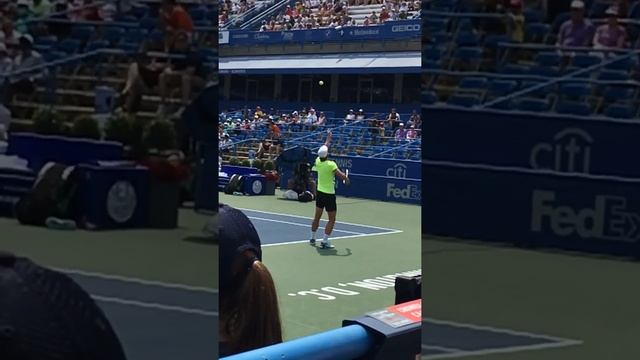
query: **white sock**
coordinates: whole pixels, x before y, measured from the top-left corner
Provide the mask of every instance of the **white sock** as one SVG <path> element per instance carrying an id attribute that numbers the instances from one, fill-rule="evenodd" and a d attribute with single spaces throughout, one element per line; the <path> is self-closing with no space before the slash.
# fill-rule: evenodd
<path id="1" fill-rule="evenodd" d="M 316 239 L 316 231 L 311 231 L 311 239 L 314 240 Z"/>
<path id="2" fill-rule="evenodd" d="M 323 242 L 325 243 L 329 243 L 329 236 L 326 234 L 324 234 L 323 238 Z"/>

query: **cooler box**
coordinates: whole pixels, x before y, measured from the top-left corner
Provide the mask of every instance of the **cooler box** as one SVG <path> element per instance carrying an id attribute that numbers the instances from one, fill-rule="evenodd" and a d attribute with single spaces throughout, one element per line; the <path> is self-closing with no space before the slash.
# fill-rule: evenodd
<path id="1" fill-rule="evenodd" d="M 243 183 L 243 193 L 250 195 L 261 195 L 265 193 L 266 187 L 266 176 L 257 174 L 253 174 L 251 175 L 245 175 Z"/>
<path id="2" fill-rule="evenodd" d="M 149 190 L 150 176 L 147 168 L 138 166 L 104 166 L 83 164 L 78 166 L 81 178 L 79 189 L 79 206 L 82 219 L 88 229 L 139 228 L 147 227 L 148 218 Z"/>
<path id="3" fill-rule="evenodd" d="M 71 138 L 60 136 L 53 136 L 28 133 L 15 133 L 10 134 L 7 155 L 15 155 L 27 160 L 30 168 L 39 171 L 42 166 L 50 161 L 61 163 L 71 166 L 84 163 L 101 160 L 122 160 L 124 156 L 124 148 L 122 144 L 116 142 L 85 139 Z"/>

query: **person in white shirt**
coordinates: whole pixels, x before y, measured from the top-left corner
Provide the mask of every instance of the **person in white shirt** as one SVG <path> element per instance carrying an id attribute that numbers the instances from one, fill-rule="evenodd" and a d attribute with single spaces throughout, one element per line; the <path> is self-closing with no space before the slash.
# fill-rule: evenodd
<path id="1" fill-rule="evenodd" d="M 28 72 L 10 76 L 8 80 L 5 84 L 4 100 L 6 105 L 10 102 L 15 94 L 33 94 L 36 89 L 36 81 L 44 77 L 47 69 L 43 68 Z M 22 70 L 30 69 L 36 67 L 45 63 L 41 55 L 37 52 L 33 50 L 33 38 L 29 35 L 23 35 L 20 39 L 20 53 L 15 57 L 12 73 Z"/>
<path id="2" fill-rule="evenodd" d="M 0 86 L 4 83 L 9 73 L 13 70 L 14 64 L 13 60 L 9 55 L 6 47 L 4 43 L 0 43 Z"/>
<path id="3" fill-rule="evenodd" d="M 325 112 L 320 112 L 320 113 L 317 120 L 314 125 L 319 126 L 323 126 L 326 122 L 326 117 L 324 113 Z"/>
<path id="4" fill-rule="evenodd" d="M 350 109 L 348 114 L 346 115 L 345 119 L 345 123 L 349 121 L 351 121 L 355 120 L 356 116 L 353 109 Z"/>
<path id="5" fill-rule="evenodd" d="M 308 113 L 305 121 L 305 125 L 313 125 L 317 120 L 317 116 L 315 112 L 315 109 L 311 108 Z"/>
<path id="6" fill-rule="evenodd" d="M 359 110 L 356 115 L 356 120 L 363 120 L 365 119 L 365 115 L 363 109 L 359 109 Z"/>

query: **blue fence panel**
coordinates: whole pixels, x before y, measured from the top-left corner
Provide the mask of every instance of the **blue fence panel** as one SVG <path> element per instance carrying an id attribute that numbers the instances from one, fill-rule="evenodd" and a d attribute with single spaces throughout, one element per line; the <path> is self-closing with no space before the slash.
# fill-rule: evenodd
<path id="1" fill-rule="evenodd" d="M 640 153 L 640 128 L 637 122 L 630 121 L 586 118 L 537 114 L 518 114 L 487 110 L 470 110 L 430 107 L 423 109 L 424 115 L 428 120 L 423 122 L 423 131 L 427 134 L 452 134 L 452 129 L 456 129 L 455 136 L 436 136 L 427 138 L 423 143 L 424 156 L 430 160 L 466 163 L 476 163 L 571 172 L 632 177 L 640 177 L 640 167 L 628 157 Z"/>
<path id="2" fill-rule="evenodd" d="M 340 29 L 324 29 L 302 30 L 280 31 L 264 32 L 248 31 L 239 30 L 235 31 L 221 31 L 219 37 L 221 44 L 236 45 L 257 45 L 291 43 L 320 42 L 329 42 L 333 41 L 348 42 L 356 42 L 366 40 L 380 40 L 407 39 L 421 36 L 421 22 L 418 18 L 414 20 L 410 20 L 387 22 L 383 25 L 363 27 L 362 26 L 350 27 L 344 27 Z"/>
<path id="3" fill-rule="evenodd" d="M 423 169 L 425 178 L 429 180 L 423 184 L 424 203 L 429 205 L 423 208 L 423 232 L 435 235 L 471 239 L 509 242 L 530 246 L 549 246 L 570 249 L 623 254 L 640 253 L 640 179 L 635 179 L 577 174 L 567 174 L 536 170 L 507 168 L 479 165 L 444 164 L 427 161 Z"/>

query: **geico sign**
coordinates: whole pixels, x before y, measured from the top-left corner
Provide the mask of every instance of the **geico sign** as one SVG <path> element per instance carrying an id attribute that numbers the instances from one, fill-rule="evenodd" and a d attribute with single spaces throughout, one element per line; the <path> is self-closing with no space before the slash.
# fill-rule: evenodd
<path id="1" fill-rule="evenodd" d="M 421 25 L 419 24 L 408 24 L 404 25 L 396 25 L 392 26 L 392 32 L 406 32 L 410 31 L 415 32 L 420 31 Z"/>
<path id="2" fill-rule="evenodd" d="M 634 242 L 640 239 L 640 216 L 636 213 L 627 210 L 627 199 L 623 197 L 606 195 L 596 195 L 594 201 L 594 206 L 578 209 L 567 204 L 563 204 L 557 200 L 555 191 L 534 190 L 532 198 L 531 232 L 542 232 L 546 229 L 550 229 L 553 234 L 564 237 L 576 234 L 584 239 L 599 239 L 630 242 Z"/>

